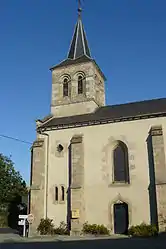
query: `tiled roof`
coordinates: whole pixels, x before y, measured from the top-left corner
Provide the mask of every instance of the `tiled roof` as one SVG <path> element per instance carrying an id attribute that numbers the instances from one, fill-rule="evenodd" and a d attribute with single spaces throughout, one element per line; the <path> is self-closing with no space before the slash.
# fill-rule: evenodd
<path id="1" fill-rule="evenodd" d="M 94 60 L 84 55 L 76 59 L 67 59 L 56 65 L 51 67 L 50 70 L 61 67 L 63 67 L 76 64 L 88 62 L 92 61 Z"/>
<path id="2" fill-rule="evenodd" d="M 90 58 L 85 55 L 82 56 L 76 59 L 67 59 L 56 65 L 51 67 L 50 70 L 56 69 L 62 67 L 67 67 L 67 66 L 79 64 L 89 62 L 93 62 L 94 64 L 97 68 L 101 74 L 105 81 L 106 79 L 106 77 L 105 76 L 98 65 L 94 59 Z"/>
<path id="3" fill-rule="evenodd" d="M 82 21 L 81 16 L 80 14 L 78 17 L 78 20 L 75 28 L 74 33 L 71 44 L 68 55 L 68 58 L 73 59 L 79 58 L 81 56 L 85 55 L 89 57 L 91 57 L 90 50 L 88 44 L 87 38 L 86 37 L 85 32 Z"/>
<path id="4" fill-rule="evenodd" d="M 53 118 L 49 121 L 47 123 L 43 123 L 43 125 L 41 125 L 41 128 L 49 128 L 58 126 L 62 126 L 76 124 L 80 125 L 84 123 L 87 123 L 95 121 L 113 121 L 113 122 L 119 119 L 128 119 L 133 118 L 150 115 L 154 116 L 157 115 L 162 114 L 166 114 L 166 98 L 161 98 L 163 99 L 155 99 L 129 103 L 116 105 L 101 107 L 99 108 L 93 113 L 81 115 L 72 116 L 57 118 Z"/>

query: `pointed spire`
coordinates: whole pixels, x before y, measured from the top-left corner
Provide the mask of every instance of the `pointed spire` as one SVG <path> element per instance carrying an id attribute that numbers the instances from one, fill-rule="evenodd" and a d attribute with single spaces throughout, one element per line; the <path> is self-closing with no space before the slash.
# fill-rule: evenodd
<path id="1" fill-rule="evenodd" d="M 78 18 L 77 23 L 75 28 L 74 33 L 70 47 L 68 55 L 68 59 L 76 59 L 84 55 L 90 57 L 91 57 L 90 51 L 86 37 L 85 32 L 83 25 L 81 16 L 82 10 L 81 5 L 81 1 L 79 0 L 78 3 Z"/>

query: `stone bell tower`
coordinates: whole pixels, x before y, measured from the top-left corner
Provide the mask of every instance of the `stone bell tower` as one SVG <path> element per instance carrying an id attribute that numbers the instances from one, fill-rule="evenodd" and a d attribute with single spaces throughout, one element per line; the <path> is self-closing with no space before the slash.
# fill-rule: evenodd
<path id="1" fill-rule="evenodd" d="M 105 91 L 104 84 L 105 78 L 102 72 L 97 64 L 94 59 L 92 59 L 86 36 L 82 21 L 81 14 L 82 10 L 80 7 L 78 10 L 78 18 L 69 50 L 67 58 L 59 64 L 51 67 L 52 75 L 52 93 L 51 110 L 51 114 L 57 117 L 61 117 L 68 116 L 84 114 L 93 112 L 99 107 L 105 105 Z"/>

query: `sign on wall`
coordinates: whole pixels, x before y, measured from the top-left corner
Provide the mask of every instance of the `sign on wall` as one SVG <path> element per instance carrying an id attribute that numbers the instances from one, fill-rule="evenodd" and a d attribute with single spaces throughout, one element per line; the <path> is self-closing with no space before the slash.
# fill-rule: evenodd
<path id="1" fill-rule="evenodd" d="M 72 211 L 72 218 L 75 219 L 80 217 L 80 214 L 79 209 L 75 209 L 73 210 Z"/>

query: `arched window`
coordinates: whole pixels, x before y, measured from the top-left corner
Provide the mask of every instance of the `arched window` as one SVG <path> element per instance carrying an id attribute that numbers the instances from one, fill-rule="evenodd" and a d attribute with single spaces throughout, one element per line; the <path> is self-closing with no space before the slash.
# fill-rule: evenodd
<path id="1" fill-rule="evenodd" d="M 58 187 L 56 185 L 55 190 L 55 201 L 58 201 Z"/>
<path id="2" fill-rule="evenodd" d="M 66 77 L 63 82 L 63 96 L 65 97 L 69 95 L 69 87 L 68 80 Z"/>
<path id="3" fill-rule="evenodd" d="M 123 142 L 119 141 L 116 147 L 113 152 L 113 156 L 114 176 L 114 182 L 122 182 L 129 183 L 129 170 L 128 153 L 128 149 L 126 145 Z"/>
<path id="4" fill-rule="evenodd" d="M 82 94 L 83 92 L 83 78 L 80 74 L 80 76 L 78 76 L 78 94 Z"/>
<path id="5" fill-rule="evenodd" d="M 65 199 L 65 190 L 64 186 L 61 186 L 61 201 L 64 201 Z"/>

